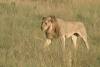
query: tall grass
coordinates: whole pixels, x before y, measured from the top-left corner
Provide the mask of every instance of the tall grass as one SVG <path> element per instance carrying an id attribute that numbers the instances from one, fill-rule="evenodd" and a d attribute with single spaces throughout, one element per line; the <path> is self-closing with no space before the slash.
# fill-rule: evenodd
<path id="1" fill-rule="evenodd" d="M 15 0 L 17 1 L 11 0 L 0 0 L 0 67 L 67 67 L 68 65 L 68 61 L 67 61 L 69 57 L 68 55 L 71 50 L 72 56 L 72 67 L 99 67 L 100 65 L 100 41 L 100 26 L 100 1 L 98 0 L 49 0 L 51 1 L 47 0 Z M 66 40 L 66 53 L 65 62 L 63 62 L 62 58 L 62 54 L 60 50 L 61 49 L 60 47 L 59 40 L 57 40 L 53 39 L 52 43 L 47 47 L 46 51 L 44 51 L 43 46 L 44 43 L 46 38 L 45 37 L 44 32 L 42 32 L 40 28 L 41 22 L 41 18 L 49 15 L 54 15 L 58 18 L 60 18 L 64 20 L 75 20 L 83 22 L 86 28 L 88 36 L 95 44 L 91 44 L 91 43 L 88 39 L 89 47 L 90 45 L 90 49 L 88 52 L 87 50 L 84 43 L 80 37 L 78 37 L 77 44 L 78 48 L 76 54 L 76 58 L 75 56 L 75 52 L 74 47 L 72 43 L 71 38 L 67 39 Z M 76 59 L 76 61 L 73 60 Z"/>

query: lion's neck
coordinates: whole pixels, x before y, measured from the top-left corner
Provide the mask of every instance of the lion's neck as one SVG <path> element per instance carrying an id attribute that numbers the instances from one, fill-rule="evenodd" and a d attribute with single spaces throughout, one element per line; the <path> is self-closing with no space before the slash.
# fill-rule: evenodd
<path id="1" fill-rule="evenodd" d="M 58 38 L 59 36 L 59 26 L 56 24 L 51 24 L 46 32 L 48 38 L 50 35 L 50 37 L 53 36 L 51 37 Z"/>

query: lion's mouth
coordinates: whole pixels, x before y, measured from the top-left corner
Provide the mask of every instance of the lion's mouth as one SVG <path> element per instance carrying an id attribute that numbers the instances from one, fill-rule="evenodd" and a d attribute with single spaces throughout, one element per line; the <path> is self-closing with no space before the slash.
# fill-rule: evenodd
<path id="1" fill-rule="evenodd" d="M 50 26 L 45 30 L 47 32 L 49 30 Z"/>
<path id="2" fill-rule="evenodd" d="M 50 27 L 46 28 L 48 29 L 43 29 L 43 27 L 41 27 L 41 30 L 47 32 L 48 31 Z"/>
<path id="3" fill-rule="evenodd" d="M 48 29 L 44 30 L 42 26 L 41 29 L 43 31 L 48 31 L 46 30 Z"/>

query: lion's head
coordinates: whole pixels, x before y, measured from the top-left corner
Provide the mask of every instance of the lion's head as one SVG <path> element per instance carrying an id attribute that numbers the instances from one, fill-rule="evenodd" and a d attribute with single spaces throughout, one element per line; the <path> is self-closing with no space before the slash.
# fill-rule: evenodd
<path id="1" fill-rule="evenodd" d="M 46 32 L 46 37 L 48 38 L 52 38 L 53 37 L 58 38 L 59 34 L 60 28 L 55 17 L 54 16 L 51 16 L 47 17 L 43 17 L 41 27 L 42 30 Z"/>

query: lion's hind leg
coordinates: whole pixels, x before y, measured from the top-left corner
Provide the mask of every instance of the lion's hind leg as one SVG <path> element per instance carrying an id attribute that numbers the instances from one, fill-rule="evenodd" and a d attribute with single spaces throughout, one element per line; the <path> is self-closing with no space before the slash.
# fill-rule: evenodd
<path id="1" fill-rule="evenodd" d="M 86 31 L 84 32 L 79 33 L 79 34 L 82 38 L 85 43 L 88 50 L 89 50 L 89 48 L 87 40 L 87 36 Z"/>
<path id="2" fill-rule="evenodd" d="M 77 49 L 76 43 L 78 35 L 77 33 L 76 33 L 72 35 L 72 39 L 75 49 Z"/>
<path id="3" fill-rule="evenodd" d="M 88 37 L 84 36 L 82 37 L 85 43 L 88 50 L 89 50 L 88 41 L 87 43 L 87 38 Z"/>

